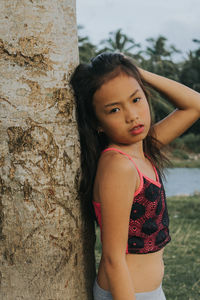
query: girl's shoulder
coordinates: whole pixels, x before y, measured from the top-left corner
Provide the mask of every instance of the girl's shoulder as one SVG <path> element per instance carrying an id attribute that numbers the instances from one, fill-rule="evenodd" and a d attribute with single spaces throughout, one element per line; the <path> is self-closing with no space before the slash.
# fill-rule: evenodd
<path id="1" fill-rule="evenodd" d="M 127 173 L 133 176 L 137 174 L 137 170 L 134 164 L 129 160 L 127 156 L 121 154 L 121 153 L 114 151 L 111 151 L 113 150 L 102 153 L 101 155 L 98 162 L 97 172 L 101 175 L 103 176 L 108 173 L 112 175 L 112 173 L 118 174 L 119 173 L 123 175 L 125 173 L 127 177 Z"/>
<path id="2" fill-rule="evenodd" d="M 123 191 L 125 197 L 126 194 L 131 194 L 132 195 L 139 185 L 139 181 L 140 181 L 136 167 L 131 162 L 127 157 L 116 152 L 112 151 L 109 151 L 102 154 L 99 160 L 95 179 L 94 184 L 94 198 L 96 202 L 104 202 L 104 197 L 112 195 L 112 198 L 115 199 L 119 196 L 120 191 Z"/>

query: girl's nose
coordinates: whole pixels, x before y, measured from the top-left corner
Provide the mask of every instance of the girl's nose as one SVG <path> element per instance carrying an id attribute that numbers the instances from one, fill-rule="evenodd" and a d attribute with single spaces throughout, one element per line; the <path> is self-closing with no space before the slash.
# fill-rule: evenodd
<path id="1" fill-rule="evenodd" d="M 132 109 L 131 111 L 130 109 L 126 111 L 125 114 L 125 121 L 128 123 L 130 123 L 136 120 L 137 118 L 138 120 L 138 115 L 136 111 Z"/>

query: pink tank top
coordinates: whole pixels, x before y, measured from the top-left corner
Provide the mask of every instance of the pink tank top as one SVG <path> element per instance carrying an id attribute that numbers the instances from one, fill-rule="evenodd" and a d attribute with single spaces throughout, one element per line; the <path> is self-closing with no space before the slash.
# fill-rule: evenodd
<path id="1" fill-rule="evenodd" d="M 156 169 L 152 163 L 156 176 L 156 181 L 155 181 L 144 175 L 139 170 L 131 156 L 116 148 L 106 148 L 102 153 L 113 150 L 118 152 L 128 157 L 132 161 L 136 168 L 138 172 L 140 179 L 140 186 L 135 192 L 133 196 L 133 202 L 130 214 L 128 238 L 126 250 L 126 254 L 143 254 L 155 252 L 163 248 L 171 239 L 169 232 L 169 220 L 167 207 L 165 193 L 163 185 L 162 180 Z M 98 223 L 99 223 L 100 229 L 102 228 L 101 217 L 101 204 L 93 201 L 94 208 Z"/>

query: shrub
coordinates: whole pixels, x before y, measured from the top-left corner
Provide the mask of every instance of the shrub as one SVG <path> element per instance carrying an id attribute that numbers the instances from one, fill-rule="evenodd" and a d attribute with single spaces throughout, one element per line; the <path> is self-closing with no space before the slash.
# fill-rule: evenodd
<path id="1" fill-rule="evenodd" d="M 191 133 L 189 134 L 188 134 L 182 137 L 183 142 L 188 149 L 196 153 L 199 153 L 200 151 L 200 135 L 196 135 L 192 133 Z"/>
<path id="2" fill-rule="evenodd" d="M 180 138 L 177 138 L 171 142 L 171 145 L 173 148 L 184 149 L 184 145 L 185 146 L 183 141 L 182 138 L 178 137 Z"/>
<path id="3" fill-rule="evenodd" d="M 191 151 L 195 153 L 200 153 L 200 134 L 199 134 L 190 133 L 178 138 L 177 138 L 173 141 L 171 143 L 172 148 L 182 150 Z M 176 157 L 176 152 L 175 155 Z M 177 155 L 179 155 L 178 153 Z"/>
<path id="4" fill-rule="evenodd" d="M 185 151 L 183 150 L 176 149 L 172 151 L 173 156 L 181 159 L 188 159 L 189 157 Z"/>

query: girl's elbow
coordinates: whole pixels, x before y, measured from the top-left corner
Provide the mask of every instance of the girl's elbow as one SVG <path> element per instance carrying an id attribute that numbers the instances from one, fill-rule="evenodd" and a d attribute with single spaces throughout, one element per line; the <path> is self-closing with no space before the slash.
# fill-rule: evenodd
<path id="1" fill-rule="evenodd" d="M 195 112 L 196 116 L 195 114 L 197 120 L 198 119 L 200 118 L 200 102 L 199 105 Z"/>
<path id="2" fill-rule="evenodd" d="M 199 103 L 198 115 L 199 113 L 199 119 L 200 117 L 200 105 Z"/>
<path id="3" fill-rule="evenodd" d="M 106 269 L 113 268 L 118 268 L 126 261 L 125 258 L 125 252 L 124 254 L 118 253 L 110 253 L 108 254 L 103 254 L 102 258 L 104 263 L 104 265 Z"/>

